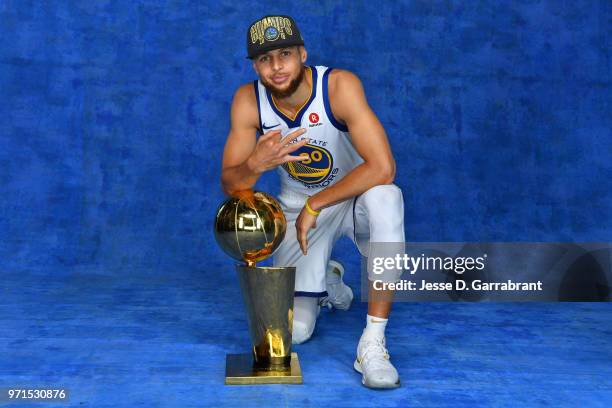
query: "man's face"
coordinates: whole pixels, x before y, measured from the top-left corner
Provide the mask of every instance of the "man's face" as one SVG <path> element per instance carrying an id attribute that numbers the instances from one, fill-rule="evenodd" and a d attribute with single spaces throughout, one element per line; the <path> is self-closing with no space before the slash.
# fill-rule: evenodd
<path id="1" fill-rule="evenodd" d="M 290 96 L 296 91 L 304 77 L 306 55 L 306 50 L 301 46 L 294 46 L 286 48 L 276 49 L 260 55 L 253 59 L 253 66 L 262 83 L 271 93 L 275 98 L 284 98 Z"/>

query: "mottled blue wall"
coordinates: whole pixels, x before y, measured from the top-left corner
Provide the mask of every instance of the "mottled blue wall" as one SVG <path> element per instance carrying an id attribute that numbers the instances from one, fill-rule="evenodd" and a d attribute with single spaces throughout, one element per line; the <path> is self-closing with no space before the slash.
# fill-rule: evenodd
<path id="1" fill-rule="evenodd" d="M 2 0 L 0 10 L 0 271 L 77 267 L 97 267 L 112 270 L 131 268 L 196 268 L 219 254 L 211 234 L 213 214 L 223 197 L 218 184 L 222 149 L 228 129 L 230 100 L 236 86 L 255 77 L 244 53 L 245 28 L 252 20 L 266 13 L 291 13 L 301 27 L 311 62 L 354 70 L 363 80 L 371 104 L 388 131 L 398 164 L 397 181 L 405 195 L 408 240 L 609 241 L 612 236 L 611 106 L 610 49 L 612 6 L 610 1 L 421 1 L 389 2 L 321 1 L 269 6 L 257 1 L 48 1 Z M 259 185 L 262 190 L 277 192 L 272 173 Z"/>

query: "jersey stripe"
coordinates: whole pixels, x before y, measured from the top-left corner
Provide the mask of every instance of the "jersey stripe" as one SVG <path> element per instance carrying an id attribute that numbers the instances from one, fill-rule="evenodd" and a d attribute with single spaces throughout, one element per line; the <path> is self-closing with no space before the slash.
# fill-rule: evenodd
<path id="1" fill-rule="evenodd" d="M 323 87 L 323 101 L 326 113 L 331 123 L 339 130 L 343 132 L 348 132 L 348 127 L 339 122 L 334 116 L 330 105 L 328 93 L 328 83 L 329 75 L 333 68 L 328 68 L 323 75 L 322 83 Z"/>
<path id="2" fill-rule="evenodd" d="M 261 116 L 261 111 L 259 93 L 258 84 L 258 80 L 253 81 L 254 86 L 255 94 L 257 102 L 258 115 L 259 121 L 259 131 L 262 135 L 263 134 L 263 130 Z"/>

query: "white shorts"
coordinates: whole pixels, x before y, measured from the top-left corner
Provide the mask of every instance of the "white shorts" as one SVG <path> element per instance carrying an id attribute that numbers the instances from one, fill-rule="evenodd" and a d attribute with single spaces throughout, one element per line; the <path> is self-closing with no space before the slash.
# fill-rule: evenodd
<path id="1" fill-rule="evenodd" d="M 347 236 L 353 241 L 363 256 L 368 256 L 370 242 L 386 242 L 404 245 L 405 238 L 404 229 L 404 209 L 402 192 L 395 184 L 375 186 L 358 196 L 322 210 L 316 222 L 317 227 L 308 232 L 308 251 L 306 257 L 302 254 L 296 235 L 295 222 L 308 196 L 291 190 L 283 190 L 278 198 L 286 217 L 287 227 L 285 238 L 274 254 L 274 266 L 296 266 L 295 296 L 326 297 L 326 269 L 334 245 L 340 237 Z M 398 280 L 398 275 L 391 280 Z"/>

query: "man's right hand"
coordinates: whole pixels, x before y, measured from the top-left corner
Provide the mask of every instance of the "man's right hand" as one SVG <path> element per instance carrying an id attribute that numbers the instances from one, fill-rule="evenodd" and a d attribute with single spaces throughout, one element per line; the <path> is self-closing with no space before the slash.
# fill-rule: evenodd
<path id="1" fill-rule="evenodd" d="M 290 154 L 308 143 L 310 139 L 304 139 L 298 142 L 292 143 L 295 139 L 305 133 L 306 129 L 301 128 L 283 137 L 280 130 L 274 130 L 266 133 L 259 138 L 253 152 L 247 160 L 247 165 L 252 172 L 259 174 L 276 167 L 284 163 L 289 162 L 303 161 L 308 159 L 308 155 L 292 156 Z"/>

